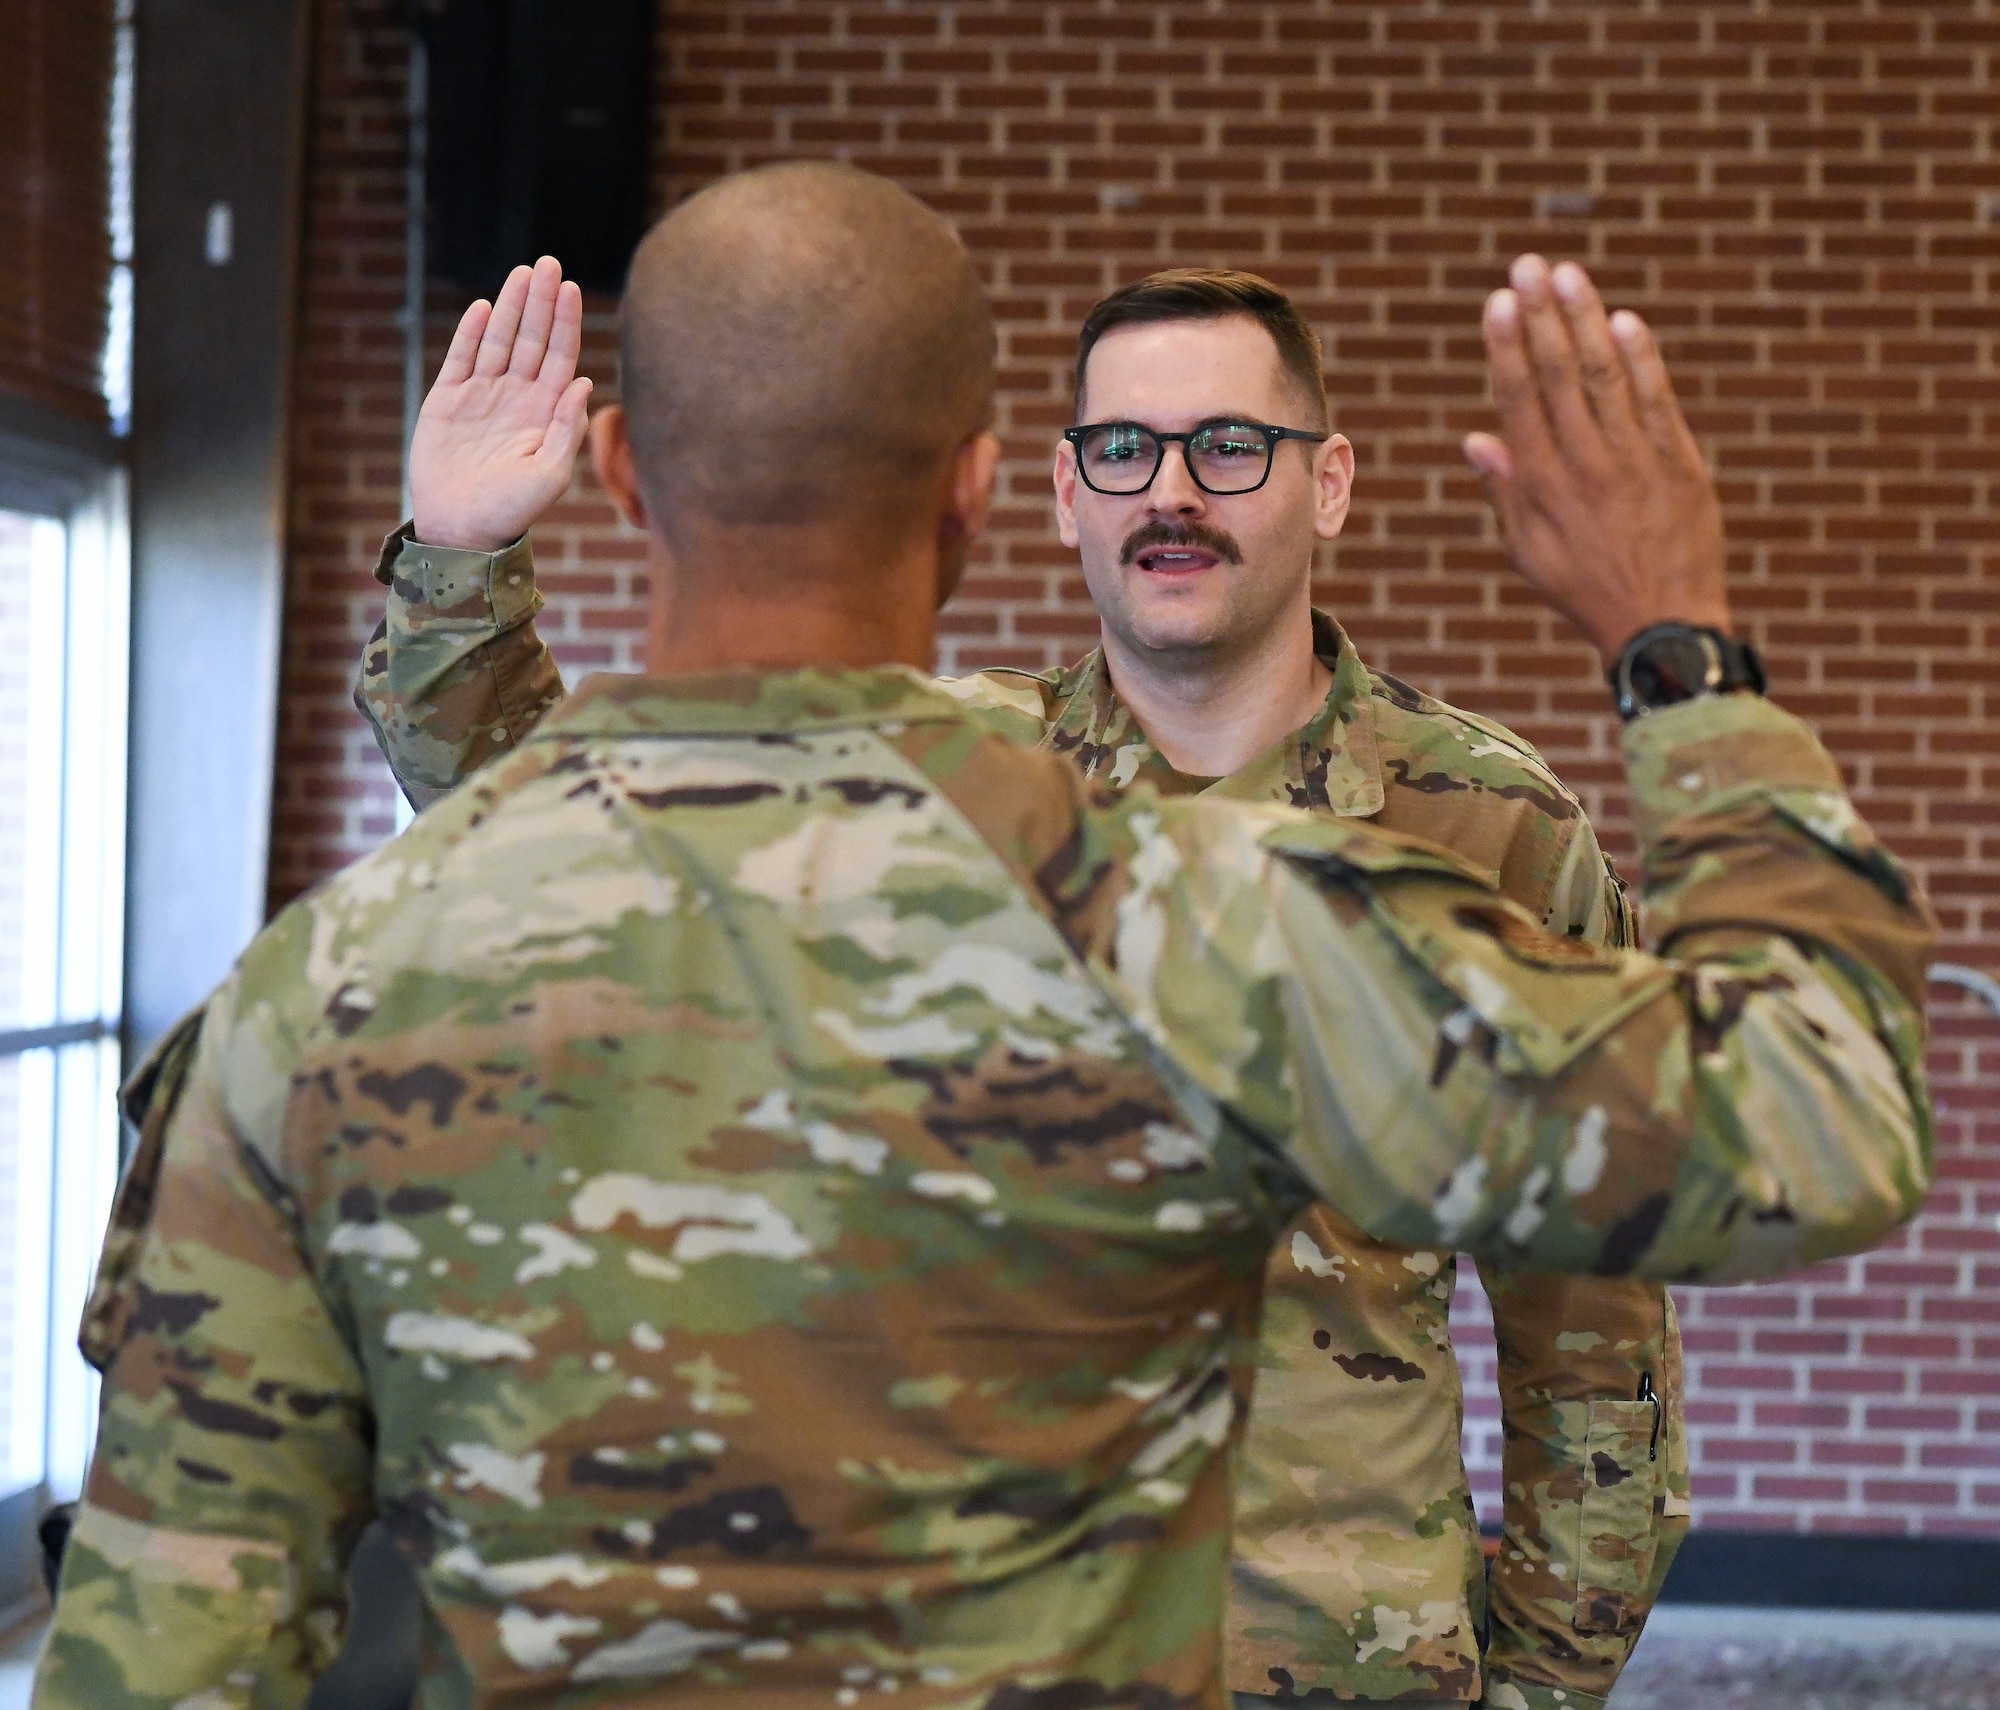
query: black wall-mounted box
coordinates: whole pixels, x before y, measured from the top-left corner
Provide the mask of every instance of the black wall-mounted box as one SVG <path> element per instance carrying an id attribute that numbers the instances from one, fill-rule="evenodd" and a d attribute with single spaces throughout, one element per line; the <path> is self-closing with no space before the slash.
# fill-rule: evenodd
<path id="1" fill-rule="evenodd" d="M 645 224 L 652 113 L 655 0 L 419 0 L 414 15 L 429 48 L 427 181 L 430 275 L 491 296 L 512 266 L 549 253 L 584 288 L 617 293 Z"/>

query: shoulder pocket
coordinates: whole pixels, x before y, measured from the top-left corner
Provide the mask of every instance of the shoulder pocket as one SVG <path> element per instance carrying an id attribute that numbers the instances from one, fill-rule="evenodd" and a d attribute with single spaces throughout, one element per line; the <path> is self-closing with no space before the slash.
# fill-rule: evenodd
<path id="1" fill-rule="evenodd" d="M 1574 1626 L 1579 1633 L 1620 1635 L 1636 1632 L 1646 1613 L 1646 1590 L 1659 1537 L 1656 1517 L 1663 1465 L 1653 1450 L 1658 1413 L 1654 1401 L 1618 1401 L 1592 1400 L 1584 1452 L 1584 1496 L 1580 1509 L 1580 1535 L 1576 1554 L 1577 1586 Z"/>
<path id="2" fill-rule="evenodd" d="M 1494 1064 L 1504 1074 L 1548 1078 L 1672 984 L 1673 969 L 1643 955 L 1552 933 L 1500 893 L 1489 880 L 1444 848 L 1363 826 L 1319 821 L 1305 826 L 1287 825 L 1265 836 L 1265 846 L 1347 884 L 1366 897 L 1375 915 L 1404 951 L 1498 1039 Z"/>

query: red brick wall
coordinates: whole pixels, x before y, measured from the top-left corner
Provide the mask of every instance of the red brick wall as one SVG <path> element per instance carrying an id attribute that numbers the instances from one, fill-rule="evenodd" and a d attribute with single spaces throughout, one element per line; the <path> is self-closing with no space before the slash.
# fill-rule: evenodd
<path id="1" fill-rule="evenodd" d="M 1610 716 L 1587 649 L 1507 576 L 1456 442 L 1485 419 L 1477 305 L 1523 247 L 1584 259 L 1612 297 L 1652 318 L 1725 485 L 1739 612 L 1769 658 L 1778 694 L 1819 723 L 1869 815 L 1925 876 L 1959 962 L 2000 965 L 2000 244 L 2000 0 L 1633 0 L 1633 4 L 1118 0 L 713 4 L 663 13 L 655 181 L 662 206 L 720 172 L 777 156 L 840 155 L 893 175 L 955 218 L 988 272 L 1003 331 L 1004 490 L 991 547 L 946 617 L 944 669 L 1063 660 L 1093 636 L 1079 573 L 1051 531 L 1046 472 L 1080 312 L 1110 285 L 1169 262 L 1218 261 L 1263 270 L 1293 292 L 1325 337 L 1336 417 L 1360 453 L 1354 520 L 1323 564 L 1324 596 L 1376 662 L 1530 735 L 1587 798 L 1612 848 L 1629 848 Z M 1685 1297 L 1703 1523 L 2000 1533 L 2000 1023 L 1948 1005 L 1937 1056 L 1947 1141 L 1936 1199 L 1919 1224 L 1880 1253 L 1776 1288 Z M 398 506 L 403 53 L 386 0 L 320 0 L 272 898 L 280 902 L 376 842 L 392 825 L 388 779 L 345 699 L 352 659 L 380 604 L 366 569 Z M 634 665 L 645 586 L 636 546 L 583 479 L 539 541 L 554 645 L 570 671 Z M 1476 1393 L 1469 1445 L 1489 1493 L 1497 1437 L 1471 1290 L 1464 1339 Z M 609 392 L 611 306 L 595 304 L 585 366 Z M 434 353 L 460 303 L 435 293 L 429 327 Z"/>

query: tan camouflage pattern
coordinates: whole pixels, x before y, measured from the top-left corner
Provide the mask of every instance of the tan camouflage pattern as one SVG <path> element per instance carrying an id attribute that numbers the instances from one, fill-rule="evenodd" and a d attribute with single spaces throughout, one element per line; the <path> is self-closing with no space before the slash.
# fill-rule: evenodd
<path id="1" fill-rule="evenodd" d="M 1326 1205 L 1312 1206 L 1280 1243 L 1267 1276 L 1256 1398 L 1238 1472 L 1228 1677 L 1237 1693 L 1273 1695 L 1322 1690 L 1365 1699 L 1475 1700 L 1489 1682 L 1589 1705 L 1604 1698 L 1635 1644 L 1689 1522 L 1677 1336 L 1663 1288 L 1640 1280 L 1494 1276 L 1490 1290 L 1500 1351 L 1506 1538 L 1492 1572 L 1492 1602 L 1461 1445 L 1462 1385 L 1447 1322 L 1457 1258 L 1376 1244 Z M 1370 821 L 1453 848 L 1553 931 L 1592 942 L 1635 943 L 1631 911 L 1578 802 L 1520 737 L 1364 667 L 1336 623 L 1315 613 L 1316 650 L 1334 679 L 1320 715 L 1228 779 L 1181 775 L 1154 748 L 1115 692 L 1101 652 L 1043 676 L 999 669 L 940 686 L 1017 737 L 1063 753 L 1093 782 L 1290 805 Z M 392 587 L 387 622 L 365 656 L 357 697 L 414 800 L 450 787 L 502 733 L 526 734 L 497 701 L 467 696 L 464 684 L 531 683 L 530 704 L 552 704 L 562 684 L 533 626 L 532 556 L 525 540 L 494 561 L 412 546 L 401 531 L 388 540 L 376 574 Z M 1582 1527 L 1590 1473 L 1587 1417 L 1558 1398 L 1632 1408 L 1642 1389 L 1657 1395 L 1667 1461 L 1653 1451 L 1639 1473 L 1653 1500 L 1622 1505 L 1633 1527 L 1606 1547 L 1651 1560 L 1654 1569 L 1609 1622 L 1588 1612 L 1603 1596 Z M 444 568 L 453 590 L 451 618 L 411 602 Z M 502 589 L 479 647 L 480 590 Z"/>
<path id="2" fill-rule="evenodd" d="M 1669 963 L 1552 934 L 1449 852 L 1360 821 L 1133 792 L 1095 797 L 1069 764 L 1008 742 L 911 672 L 596 679 L 503 759 L 262 932 L 154 1088 L 173 1100 L 146 1178 L 125 1184 L 97 1351 L 109 1354 L 102 1434 L 35 1693 L 42 1710 L 297 1705 L 341 1636 L 341 1568 L 363 1523 L 383 1513 L 421 1574 L 431 1628 L 424 1706 L 574 1706 L 735 1696 L 841 1706 L 890 1687 L 916 1704 L 1005 1710 L 1222 1704 L 1231 1448 L 1248 1404 L 1260 1287 L 1271 1248 L 1315 1194 L 1385 1241 L 1523 1266 L 1720 1281 L 1765 1274 L 1870 1244 L 1920 1204 L 1932 1145 L 1917 1008 L 1930 925 L 1801 723 L 1754 699 L 1670 708 L 1627 733 L 1649 895 L 1685 956 Z M 1593 1465 L 1636 1452 L 1629 1415 L 1591 1420 Z"/>

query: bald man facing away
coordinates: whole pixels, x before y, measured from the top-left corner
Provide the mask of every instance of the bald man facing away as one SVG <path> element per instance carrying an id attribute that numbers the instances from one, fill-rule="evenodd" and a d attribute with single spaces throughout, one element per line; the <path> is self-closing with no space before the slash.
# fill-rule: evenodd
<path id="1" fill-rule="evenodd" d="M 1739 1278 L 1868 1243 L 1917 1205 L 1931 1146 L 1918 1062 L 1926 918 L 1801 725 L 1754 696 L 1705 694 L 1639 721 L 1627 750 L 1669 962 L 1552 937 L 1443 850 L 1366 826 L 1138 790 L 1100 803 L 1065 761 L 1012 744 L 917 673 L 990 491 L 992 333 L 970 264 L 940 221 L 879 179 L 794 166 L 723 181 L 669 216 L 640 250 L 627 303 L 627 406 L 590 429 L 607 488 L 650 531 L 655 602 L 647 677 L 596 680 L 403 836 L 279 917 L 134 1084 L 142 1146 L 125 1184 L 84 1339 L 106 1376 L 103 1428 L 36 1691 L 44 1710 L 297 1707 L 338 1646 L 353 1539 L 379 1513 L 421 1575 L 429 1630 L 423 1706 L 853 1705 L 870 1696 L 987 1710 L 1220 1705 L 1230 1448 L 1246 1403 L 1260 1280 L 1272 1242 L 1315 1193 L 1382 1237 L 1551 1267 Z M 1528 331 L 1570 353 L 1531 377 L 1521 311 L 1499 301 L 1488 322 L 1509 436 L 1478 448 L 1516 552 L 1607 647 L 1627 623 L 1722 608 L 1720 561 L 1659 548 L 1658 509 L 1689 502 L 1688 446 L 1643 328 L 1614 337 L 1600 310 Z M 588 389 L 523 283 L 467 315 L 440 382 L 449 408 L 519 378 L 544 388 L 543 430 L 500 454 L 560 462 Z M 1582 402 L 1577 355 L 1589 355 L 1611 479 L 1580 479 L 1535 424 Z"/>

